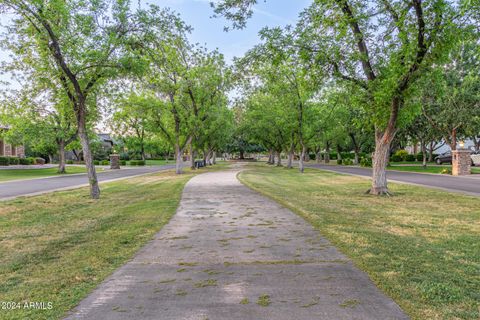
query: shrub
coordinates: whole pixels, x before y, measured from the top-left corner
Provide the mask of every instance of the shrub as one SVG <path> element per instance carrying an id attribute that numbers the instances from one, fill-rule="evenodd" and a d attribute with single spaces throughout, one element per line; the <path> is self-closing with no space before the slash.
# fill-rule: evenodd
<path id="1" fill-rule="evenodd" d="M 9 165 L 9 161 L 7 157 L 0 157 L 0 166 L 7 166 Z"/>
<path id="2" fill-rule="evenodd" d="M 146 162 L 145 160 L 137 160 L 137 165 L 140 166 L 145 166 Z"/>
<path id="3" fill-rule="evenodd" d="M 17 157 L 8 157 L 9 163 L 11 165 L 18 165 L 20 163 L 20 159 Z"/>
<path id="4" fill-rule="evenodd" d="M 446 168 L 442 170 L 441 173 L 442 174 L 452 174 L 452 171 L 448 168 Z"/>
<path id="5" fill-rule="evenodd" d="M 349 158 L 345 159 L 343 161 L 344 166 L 345 165 L 353 165 L 353 160 Z"/>
<path id="6" fill-rule="evenodd" d="M 130 166 L 134 166 L 138 165 L 138 160 L 131 160 L 129 163 Z"/>
<path id="7" fill-rule="evenodd" d="M 38 157 L 36 158 L 35 159 L 35 164 L 40 165 L 44 165 L 46 161 L 45 160 L 45 159 Z"/>
<path id="8" fill-rule="evenodd" d="M 100 165 L 100 161 L 98 160 L 93 160 L 93 164 L 96 165 Z"/>
<path id="9" fill-rule="evenodd" d="M 337 164 L 340 165 L 342 164 L 342 159 L 337 159 Z"/>
<path id="10" fill-rule="evenodd" d="M 361 166 L 364 167 L 372 167 L 372 159 L 370 158 L 364 157 L 366 158 L 361 158 L 360 163 Z"/>
<path id="11" fill-rule="evenodd" d="M 423 154 L 422 153 L 418 153 L 416 156 L 416 160 L 419 161 L 423 161 Z M 428 159 L 428 156 L 427 157 Z"/>
<path id="12" fill-rule="evenodd" d="M 69 164 L 74 164 L 74 161 L 72 160 L 67 160 L 66 163 Z"/>
<path id="13" fill-rule="evenodd" d="M 120 164 L 121 166 L 125 166 L 127 164 L 126 160 L 120 160 Z"/>
<path id="14" fill-rule="evenodd" d="M 397 150 L 394 155 L 399 156 L 402 160 L 400 161 L 406 161 L 406 157 L 408 156 L 408 152 L 405 150 Z"/>
<path id="15" fill-rule="evenodd" d="M 414 162 L 416 160 L 416 156 L 412 154 L 407 154 L 405 158 L 406 161 L 410 162 Z"/>
<path id="16" fill-rule="evenodd" d="M 20 164 L 23 165 L 29 165 L 33 164 L 33 159 L 31 158 L 20 158 L 19 161 Z"/>
<path id="17" fill-rule="evenodd" d="M 101 163 L 101 165 L 109 165 L 110 163 L 110 161 L 108 160 L 102 160 Z"/>
<path id="18" fill-rule="evenodd" d="M 395 154 L 391 156 L 390 159 L 391 162 L 400 162 L 402 161 L 402 157 L 396 154 Z"/>

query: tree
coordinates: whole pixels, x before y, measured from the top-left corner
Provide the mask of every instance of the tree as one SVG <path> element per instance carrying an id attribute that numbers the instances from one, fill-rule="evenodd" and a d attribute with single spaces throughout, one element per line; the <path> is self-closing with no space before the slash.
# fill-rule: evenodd
<path id="1" fill-rule="evenodd" d="M 301 16 L 297 29 L 299 36 L 298 46 L 302 48 L 302 55 L 307 59 L 323 66 L 337 79 L 353 83 L 370 101 L 365 107 L 374 121 L 376 142 L 374 155 L 371 194 L 388 194 L 386 171 L 391 143 L 397 130 L 400 113 L 411 111 L 404 107 L 404 100 L 412 84 L 424 74 L 427 67 L 433 64 L 448 53 L 450 44 L 454 41 L 451 21 L 455 19 L 452 5 L 442 0 L 414 0 L 410 2 L 374 0 L 367 5 L 362 1 L 348 0 L 324 0 L 314 2 Z M 253 0 L 234 1 L 225 0 L 216 5 L 215 12 L 233 20 L 235 27 L 243 27 L 246 19 L 252 14 L 251 7 L 257 2 Z"/>
<path id="2" fill-rule="evenodd" d="M 51 77 L 58 80 L 68 97 L 75 115 L 80 140 L 87 169 L 91 197 L 95 199 L 99 198 L 100 191 L 91 153 L 87 129 L 87 117 L 89 110 L 97 105 L 95 96 L 100 85 L 115 76 L 124 65 L 122 50 L 126 35 L 131 31 L 132 25 L 129 14 L 129 3 L 120 1 L 42 1 L 3 0 L 0 2 L 2 10 L 13 12 L 16 16 L 9 30 L 11 32 L 3 42 L 15 53 L 15 59 L 22 59 L 30 64 L 32 68 L 49 66 L 48 70 Z"/>
<path id="3" fill-rule="evenodd" d="M 127 97 L 120 99 L 117 106 L 116 111 L 113 116 L 111 126 L 114 132 L 115 132 L 125 138 L 127 137 L 134 142 L 133 145 L 138 145 L 138 152 L 143 160 L 146 159 L 145 154 L 146 132 L 148 124 L 148 120 L 149 100 L 142 97 L 134 93 L 130 93 Z"/>
<path id="4" fill-rule="evenodd" d="M 7 140 L 9 140 L 15 144 L 27 144 L 34 150 L 41 153 L 46 153 L 50 156 L 54 153 L 58 153 L 59 164 L 58 169 L 58 173 L 66 173 L 65 148 L 77 138 L 77 130 L 74 115 L 62 90 L 49 90 L 49 88 L 42 88 L 40 83 L 31 82 L 37 86 L 27 87 L 19 91 L 13 91 L 11 95 L 7 95 L 3 104 L 2 119 L 2 123 L 7 125 L 11 128 L 6 133 Z"/>

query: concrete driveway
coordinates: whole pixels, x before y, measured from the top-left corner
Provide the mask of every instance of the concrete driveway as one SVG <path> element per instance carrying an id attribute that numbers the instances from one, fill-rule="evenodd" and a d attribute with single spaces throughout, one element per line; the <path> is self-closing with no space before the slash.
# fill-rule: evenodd
<path id="1" fill-rule="evenodd" d="M 72 189 L 88 185 L 87 174 L 79 174 L 59 176 L 49 177 L 36 179 L 12 181 L 0 183 L 0 200 L 6 200 L 22 196 L 35 195 L 60 190 Z M 99 182 L 111 181 L 160 171 L 175 168 L 174 164 L 170 165 L 141 167 L 107 171 L 108 172 L 98 172 L 97 174 Z"/>
<path id="2" fill-rule="evenodd" d="M 419 185 L 437 189 L 447 190 L 448 191 L 467 194 L 471 195 L 480 196 L 480 175 L 475 175 L 458 177 L 447 175 L 406 172 L 394 171 L 387 171 L 387 178 L 391 181 Z M 355 175 L 366 177 L 371 177 L 372 169 L 368 168 L 347 166 L 342 166 L 319 164 L 306 164 L 307 167 L 331 171 L 339 173 Z"/>

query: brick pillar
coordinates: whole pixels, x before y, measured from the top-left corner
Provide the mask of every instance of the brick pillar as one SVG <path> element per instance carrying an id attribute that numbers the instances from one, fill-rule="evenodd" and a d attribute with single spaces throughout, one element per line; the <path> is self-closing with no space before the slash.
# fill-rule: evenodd
<path id="1" fill-rule="evenodd" d="M 110 157 L 110 168 L 113 169 L 120 169 L 120 158 L 118 154 L 111 154 Z"/>
<path id="2" fill-rule="evenodd" d="M 465 149 L 460 149 L 458 150 L 453 150 L 452 153 L 452 175 L 457 176 L 466 175 L 470 175 L 471 173 L 471 159 L 470 155 L 471 155 L 470 151 Z"/>

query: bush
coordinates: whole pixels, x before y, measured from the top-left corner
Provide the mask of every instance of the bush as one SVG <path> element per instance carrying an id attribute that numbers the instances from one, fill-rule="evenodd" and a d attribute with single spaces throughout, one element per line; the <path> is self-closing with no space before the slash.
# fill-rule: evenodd
<path id="1" fill-rule="evenodd" d="M 109 160 L 102 160 L 101 163 L 101 165 L 109 165 L 110 164 Z"/>
<path id="2" fill-rule="evenodd" d="M 394 155 L 399 157 L 403 160 L 400 161 L 406 161 L 406 157 L 408 156 L 408 152 L 405 150 L 397 150 Z"/>
<path id="3" fill-rule="evenodd" d="M 134 166 L 138 165 L 138 160 L 130 160 L 129 163 L 130 166 Z"/>
<path id="4" fill-rule="evenodd" d="M 74 161 L 72 160 L 68 160 L 67 159 L 66 164 L 74 164 Z"/>
<path id="5" fill-rule="evenodd" d="M 145 160 L 137 160 L 137 165 L 140 166 L 145 166 L 146 162 Z"/>
<path id="6" fill-rule="evenodd" d="M 413 162 L 416 161 L 416 156 L 412 154 L 407 154 L 405 158 L 405 160 L 409 162 Z"/>
<path id="7" fill-rule="evenodd" d="M 122 166 L 126 166 L 127 162 L 126 160 L 120 160 L 120 165 Z"/>
<path id="8" fill-rule="evenodd" d="M 353 160 L 349 158 L 345 159 L 343 161 L 344 166 L 345 165 L 353 165 Z"/>
<path id="9" fill-rule="evenodd" d="M 450 169 L 446 168 L 442 170 L 441 173 L 442 174 L 452 174 L 452 171 Z"/>
<path id="10" fill-rule="evenodd" d="M 361 166 L 364 167 L 372 167 L 372 160 L 373 159 L 369 158 L 364 157 L 366 158 L 361 158 L 360 163 Z"/>
<path id="11" fill-rule="evenodd" d="M 38 157 L 36 158 L 35 159 L 35 164 L 40 165 L 44 165 L 46 161 L 45 160 L 45 159 Z"/>
<path id="12" fill-rule="evenodd" d="M 8 157 L 9 164 L 12 165 L 18 165 L 20 163 L 20 159 L 17 157 Z"/>
<path id="13" fill-rule="evenodd" d="M 7 166 L 9 165 L 9 161 L 7 157 L 0 157 L 0 166 Z"/>
<path id="14" fill-rule="evenodd" d="M 416 156 L 416 160 L 419 161 L 423 161 L 423 154 L 422 153 L 418 153 Z M 428 155 L 427 158 L 428 160 Z"/>
<path id="15" fill-rule="evenodd" d="M 32 165 L 34 163 L 34 159 L 32 158 L 20 158 L 19 161 L 20 164 L 23 165 Z"/>
<path id="16" fill-rule="evenodd" d="M 337 164 L 340 165 L 342 164 L 342 159 L 337 159 Z"/>
<path id="17" fill-rule="evenodd" d="M 96 165 L 100 165 L 100 161 L 98 160 L 93 160 L 93 164 Z"/>
<path id="18" fill-rule="evenodd" d="M 400 162 L 402 161 L 402 157 L 396 154 L 395 154 L 391 156 L 390 159 L 391 162 Z"/>

